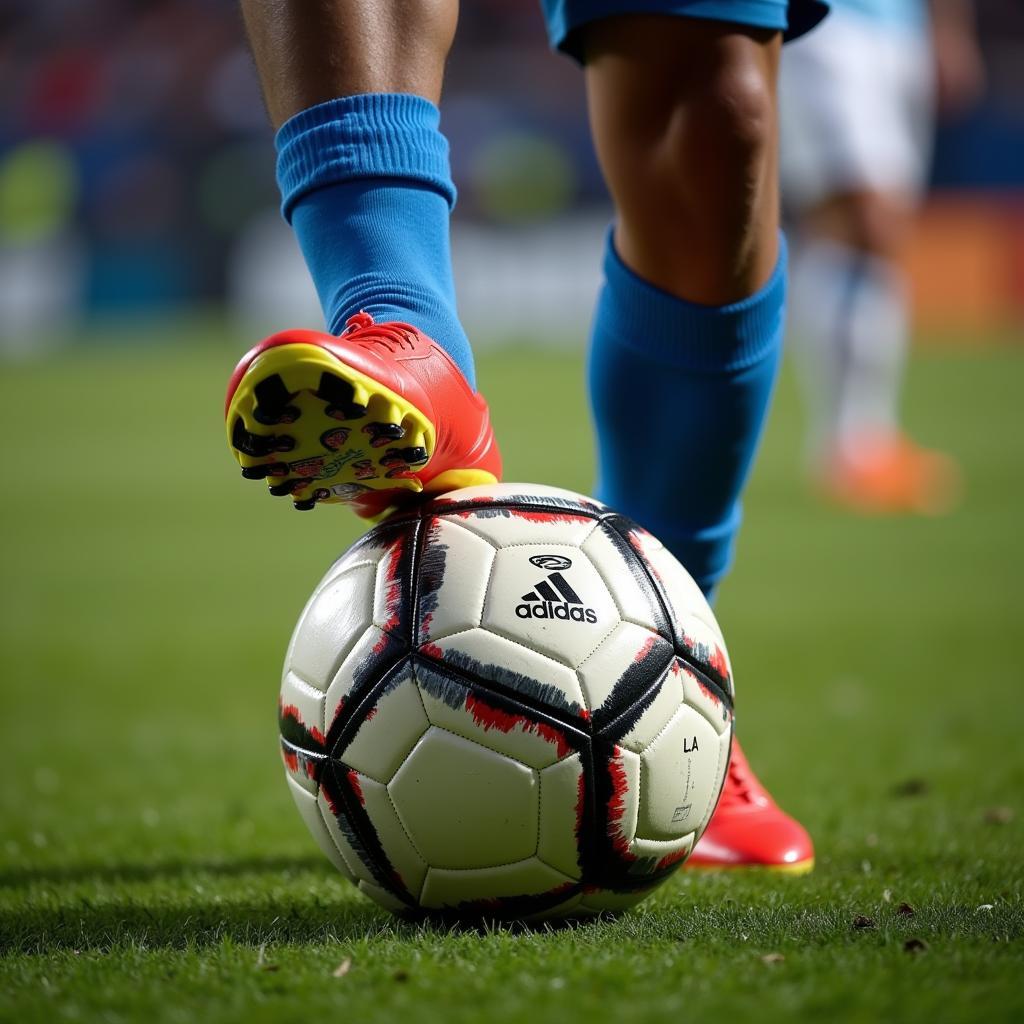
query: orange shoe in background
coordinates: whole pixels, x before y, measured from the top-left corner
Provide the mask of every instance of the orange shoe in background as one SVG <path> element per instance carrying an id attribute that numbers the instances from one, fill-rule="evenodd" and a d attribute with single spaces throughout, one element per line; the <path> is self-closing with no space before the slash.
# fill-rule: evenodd
<path id="1" fill-rule="evenodd" d="M 686 867 L 714 869 L 762 868 L 793 874 L 802 874 L 812 871 L 814 864 L 813 843 L 803 826 L 779 808 L 752 771 L 738 743 L 734 740 L 725 782 L 720 800 L 708 826 L 686 863 Z"/>
<path id="2" fill-rule="evenodd" d="M 320 503 L 347 503 L 364 518 L 380 518 L 422 492 L 439 492 L 500 480 L 502 462 L 490 423 L 487 403 L 470 385 L 446 351 L 411 325 L 394 322 L 376 324 L 368 313 L 360 313 L 350 318 L 341 336 L 306 330 L 286 331 L 266 339 L 243 356 L 229 383 L 225 406 L 228 441 L 246 479 L 267 479 L 271 495 L 290 497 L 297 509 L 310 510 Z"/>
<path id="3" fill-rule="evenodd" d="M 954 460 L 941 453 L 922 448 L 901 433 L 891 435 L 866 437 L 833 448 L 820 463 L 816 480 L 824 496 L 832 501 L 857 511 L 869 514 L 908 514 L 938 515 L 948 512 L 957 504 L 962 492 L 962 474 Z"/>

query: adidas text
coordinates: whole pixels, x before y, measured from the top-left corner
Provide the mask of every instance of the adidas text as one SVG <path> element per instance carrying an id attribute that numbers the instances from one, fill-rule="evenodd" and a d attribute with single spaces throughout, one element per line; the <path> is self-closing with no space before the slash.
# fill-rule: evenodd
<path id="1" fill-rule="evenodd" d="M 555 619 L 596 624 L 597 616 L 594 609 L 566 603 L 558 603 L 548 600 L 535 603 L 522 603 L 516 606 L 516 616 L 523 619 Z"/>

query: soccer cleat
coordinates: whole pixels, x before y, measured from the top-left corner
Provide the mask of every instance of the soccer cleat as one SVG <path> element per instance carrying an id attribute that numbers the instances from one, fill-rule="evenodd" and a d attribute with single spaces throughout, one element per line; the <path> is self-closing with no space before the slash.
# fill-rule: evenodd
<path id="1" fill-rule="evenodd" d="M 814 864 L 814 852 L 812 842 L 806 830 L 775 803 L 752 771 L 738 743 L 734 739 L 725 783 L 719 803 L 706 829 L 686 863 L 686 867 L 710 869 L 760 868 L 793 874 L 802 874 L 812 871 Z"/>
<path id="2" fill-rule="evenodd" d="M 956 463 L 946 455 L 922 448 L 899 432 L 884 436 L 864 437 L 834 448 L 822 461 L 818 473 L 818 484 L 824 496 L 833 502 L 866 514 L 908 514 L 939 515 L 949 511 L 955 506 L 962 492 L 962 476 Z"/>
<path id="3" fill-rule="evenodd" d="M 263 341 L 244 356 L 229 381 L 225 409 L 228 441 L 246 479 L 266 480 L 271 495 L 290 497 L 296 509 L 310 510 L 320 503 L 348 503 L 364 518 L 379 519 L 423 492 L 437 492 L 498 481 L 502 465 L 485 400 L 471 388 L 445 350 L 411 325 L 393 322 L 377 324 L 363 311 L 350 318 L 340 337 L 308 330 L 285 331 Z"/>

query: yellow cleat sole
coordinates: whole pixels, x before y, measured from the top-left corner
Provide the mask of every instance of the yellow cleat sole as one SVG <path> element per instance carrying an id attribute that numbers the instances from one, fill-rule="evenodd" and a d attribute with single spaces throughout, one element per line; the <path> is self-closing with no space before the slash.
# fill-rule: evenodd
<path id="1" fill-rule="evenodd" d="M 692 872 L 709 873 L 719 873 L 742 872 L 779 874 L 793 876 L 799 876 L 811 873 L 815 866 L 815 860 L 813 858 L 791 864 L 747 864 L 723 865 L 691 864 L 684 861 L 684 869 Z"/>
<path id="2" fill-rule="evenodd" d="M 411 402 L 315 345 L 292 343 L 266 349 L 251 362 L 230 401 L 226 418 L 228 442 L 245 478 L 267 480 L 271 494 L 290 497 L 298 509 L 309 509 L 320 503 L 348 502 L 367 490 L 423 491 L 423 484 L 414 474 L 425 466 L 435 450 L 435 425 Z"/>

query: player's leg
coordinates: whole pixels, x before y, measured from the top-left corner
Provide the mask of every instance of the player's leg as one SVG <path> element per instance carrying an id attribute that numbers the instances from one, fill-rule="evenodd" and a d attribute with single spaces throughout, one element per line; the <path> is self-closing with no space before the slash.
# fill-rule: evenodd
<path id="1" fill-rule="evenodd" d="M 775 85 L 782 33 L 680 17 L 630 16 L 596 22 L 585 30 L 586 79 L 596 147 L 617 211 L 605 258 L 605 278 L 593 329 L 589 380 L 599 448 L 600 496 L 660 536 L 709 595 L 727 568 L 740 518 L 739 499 L 761 431 L 779 360 L 785 287 L 785 247 L 779 238 Z M 736 746 L 721 804 L 691 861 L 708 866 L 760 866 L 806 871 L 813 865 L 813 849 L 804 829 L 775 805 Z"/>
<path id="2" fill-rule="evenodd" d="M 590 386 L 598 439 L 600 496 L 636 518 L 670 546 L 707 594 L 726 571 L 739 519 L 739 496 L 757 443 L 778 364 L 785 285 L 785 257 L 778 230 L 774 85 L 781 34 L 686 18 L 635 16 L 598 21 L 586 30 L 586 76 L 595 143 L 617 212 L 605 256 L 605 281 L 594 322 L 590 363 Z"/>
<path id="3" fill-rule="evenodd" d="M 794 341 L 809 412 L 809 452 L 815 476 L 828 494 L 846 503 L 876 511 L 938 511 L 952 496 L 956 476 L 948 460 L 912 444 L 901 431 L 898 407 L 909 334 L 908 294 L 901 263 L 916 211 L 925 168 L 930 118 L 930 68 L 923 26 L 892 24 L 840 9 L 816 34 L 796 44 L 788 53 L 782 76 L 784 198 L 796 225 L 791 304 Z"/>
<path id="4" fill-rule="evenodd" d="M 449 213 L 456 197 L 437 108 L 445 61 L 455 30 L 458 0 L 288 1 L 273 4 L 241 0 L 245 19 L 276 137 L 283 212 L 294 229 L 322 303 L 331 337 L 310 332 L 286 332 L 262 343 L 244 358 L 228 387 L 228 437 L 247 478 L 270 480 L 271 493 L 290 496 L 301 509 L 323 501 L 351 501 L 363 514 L 377 514 L 416 490 L 493 480 L 501 470 L 483 399 L 474 392 L 472 352 L 457 317 L 449 253 Z"/>

